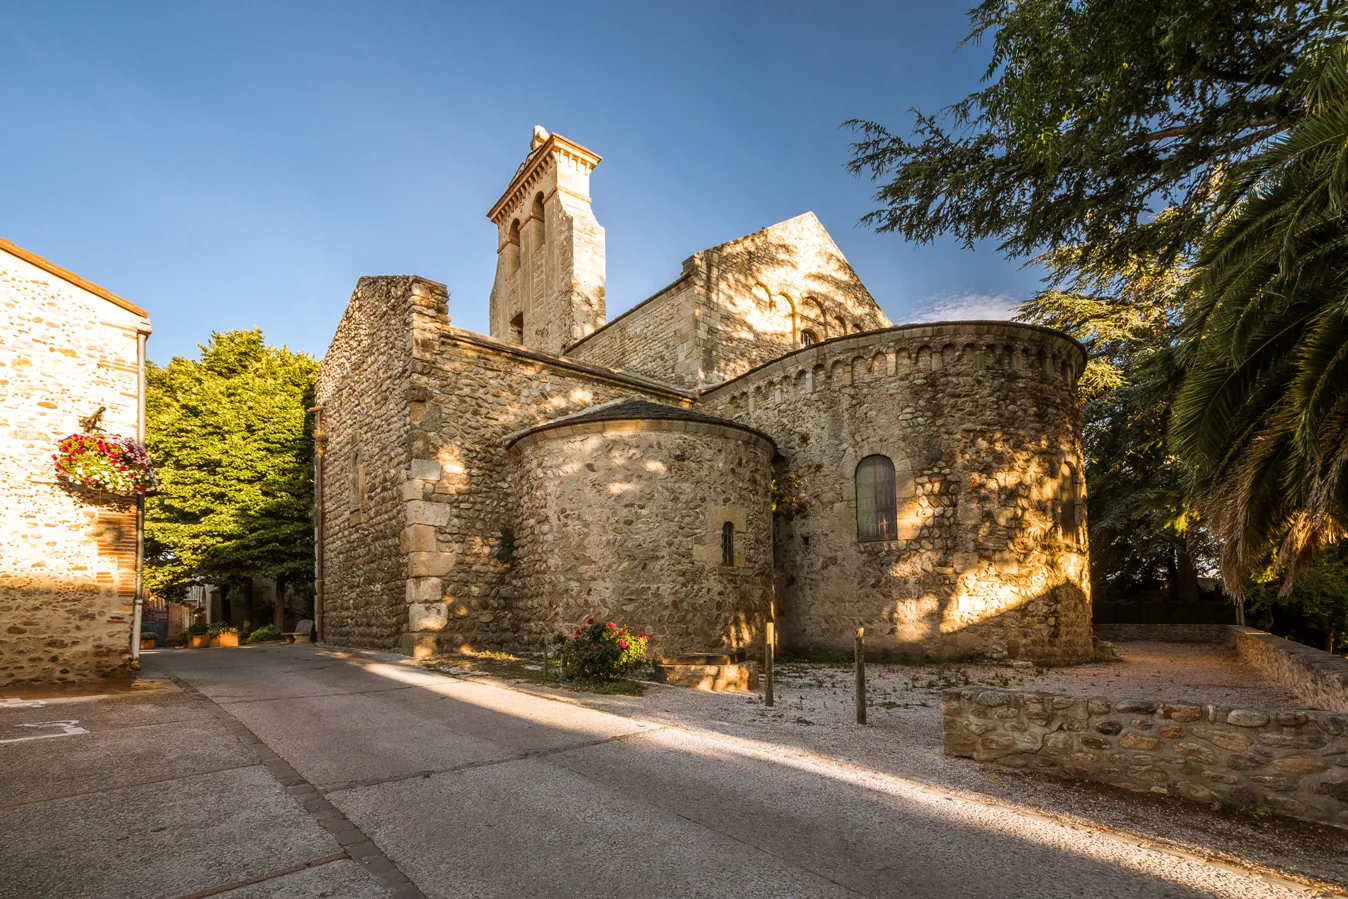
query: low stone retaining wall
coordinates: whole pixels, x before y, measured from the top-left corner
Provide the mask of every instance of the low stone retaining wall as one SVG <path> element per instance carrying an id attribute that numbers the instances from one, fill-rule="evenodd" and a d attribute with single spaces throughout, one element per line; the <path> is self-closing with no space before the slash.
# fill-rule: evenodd
<path id="1" fill-rule="evenodd" d="M 1240 657 L 1262 671 L 1266 676 L 1297 694 L 1300 699 L 1309 705 L 1338 712 L 1348 713 L 1348 659 L 1251 628 L 1233 627 L 1235 645 Z"/>
<path id="2" fill-rule="evenodd" d="M 1094 624 L 1093 633 L 1100 639 L 1111 642 L 1135 642 L 1139 641 L 1231 645 L 1233 625 L 1223 624 L 1117 624 Z"/>
<path id="3" fill-rule="evenodd" d="M 1348 715 L 1315 711 L 1274 711 L 1160 703 L 1143 700 L 1118 701 L 970 688 L 943 692 L 945 751 L 952 755 L 1055 775 L 1091 780 L 1130 790 L 1175 795 L 1200 802 L 1255 809 L 1348 827 Z"/>

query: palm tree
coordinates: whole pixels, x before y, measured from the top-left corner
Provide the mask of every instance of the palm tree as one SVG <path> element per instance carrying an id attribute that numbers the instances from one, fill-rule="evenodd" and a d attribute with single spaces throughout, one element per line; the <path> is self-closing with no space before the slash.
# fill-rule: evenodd
<path id="1" fill-rule="evenodd" d="M 1305 99 L 1306 115 L 1274 145 L 1231 172 L 1224 187 L 1234 210 L 1203 248 L 1191 288 L 1180 353 L 1183 377 L 1170 427 L 1174 446 L 1191 467 L 1193 488 L 1223 544 L 1221 571 L 1228 590 L 1241 597 L 1247 575 L 1270 562 L 1286 574 L 1283 590 L 1289 590 L 1297 570 L 1321 546 L 1338 540 L 1348 527 L 1348 287 L 1348 42 L 1339 26 L 1294 75 Z"/>

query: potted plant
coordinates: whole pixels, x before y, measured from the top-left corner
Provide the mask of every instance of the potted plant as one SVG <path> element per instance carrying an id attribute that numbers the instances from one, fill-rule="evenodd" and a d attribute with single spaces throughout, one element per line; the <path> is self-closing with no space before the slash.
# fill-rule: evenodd
<path id="1" fill-rule="evenodd" d="M 191 625 L 188 630 L 188 640 L 190 648 L 204 648 L 210 645 L 210 638 L 207 625 L 203 622 L 198 622 Z"/>
<path id="2" fill-rule="evenodd" d="M 208 629 L 211 647 L 237 647 L 239 643 L 239 629 L 231 626 L 224 622 L 218 622 L 211 625 Z"/>
<path id="3" fill-rule="evenodd" d="M 140 636 L 139 647 L 142 650 L 152 649 L 156 647 L 157 637 L 156 633 L 152 631 L 143 631 Z"/>

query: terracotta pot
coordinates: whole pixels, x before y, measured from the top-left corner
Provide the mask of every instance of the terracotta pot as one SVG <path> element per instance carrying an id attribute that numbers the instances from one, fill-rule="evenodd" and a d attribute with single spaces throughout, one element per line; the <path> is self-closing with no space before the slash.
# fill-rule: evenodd
<path id="1" fill-rule="evenodd" d="M 140 642 L 140 649 L 143 650 L 151 649 L 155 648 L 156 641 L 153 637 L 149 639 L 142 639 Z"/>
<path id="2" fill-rule="evenodd" d="M 190 640 L 190 648 L 207 648 L 210 644 L 210 639 L 208 635 L 191 635 Z"/>
<path id="3" fill-rule="evenodd" d="M 210 646 L 215 647 L 236 647 L 240 644 L 238 634 L 223 633 L 212 637 Z"/>

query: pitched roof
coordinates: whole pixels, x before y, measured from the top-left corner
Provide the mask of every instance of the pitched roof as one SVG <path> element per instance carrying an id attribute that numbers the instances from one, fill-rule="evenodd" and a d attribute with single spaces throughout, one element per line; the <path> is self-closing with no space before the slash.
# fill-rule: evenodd
<path id="1" fill-rule="evenodd" d="M 633 398 L 544 423 L 515 435 L 508 443 L 513 444 L 527 435 L 546 430 L 580 423 L 655 419 L 692 421 L 732 428 L 754 434 L 775 447 L 775 441 L 766 433 L 734 421 L 678 407 L 655 403 L 639 398 Z"/>
<path id="2" fill-rule="evenodd" d="M 51 262 L 0 237 L 0 250 L 23 260 L 73 285 L 108 301 L 131 313 L 148 319 L 148 313 L 129 301 Z"/>

